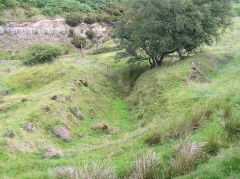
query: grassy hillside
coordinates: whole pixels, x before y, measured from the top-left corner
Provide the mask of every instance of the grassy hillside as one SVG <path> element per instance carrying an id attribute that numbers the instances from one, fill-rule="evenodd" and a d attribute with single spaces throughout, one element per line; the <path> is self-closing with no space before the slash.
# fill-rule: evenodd
<path id="1" fill-rule="evenodd" d="M 40 18 L 46 17 L 50 17 L 63 16 L 68 13 L 79 12 L 85 14 L 89 13 L 92 14 L 98 13 L 98 17 L 103 15 L 108 16 L 118 16 L 120 12 L 119 11 L 119 3 L 123 2 L 123 0 L 67 0 L 0 0 L 0 26 L 2 21 L 6 20 L 15 20 L 19 21 L 34 20 Z M 110 18 L 112 17 L 107 17 Z"/>
<path id="2" fill-rule="evenodd" d="M 0 66 L 0 129 L 1 133 L 0 142 L 0 178 L 48 178 L 57 177 L 70 178 L 55 170 L 60 167 L 69 167 L 80 176 L 87 178 L 124 178 L 195 178 L 239 178 L 240 148 L 240 121 L 239 117 L 240 111 L 239 93 L 240 89 L 239 78 L 239 47 L 240 43 L 239 39 L 240 19 L 236 18 L 234 24 L 216 45 L 212 47 L 204 47 L 199 54 L 189 56 L 185 61 L 176 61 L 174 56 L 166 61 L 163 67 L 149 70 L 147 63 L 140 66 L 130 66 L 123 62 L 117 63 L 112 59 L 116 52 L 105 53 L 96 55 L 83 54 L 61 57 L 53 63 L 28 67 L 24 66 L 18 61 L 1 61 Z M 64 127 L 70 132 L 71 142 L 64 142 L 55 136 L 54 131 L 59 126 Z M 63 156 L 51 159 L 44 157 L 44 151 L 50 147 L 62 150 Z M 32 123 L 36 129 L 32 132 L 28 132 L 24 127 L 26 123 Z M 79 79 L 88 82 L 87 86 L 79 84 Z M 112 46 L 111 42 L 107 43 L 107 47 Z M 57 94 L 57 100 L 51 99 Z"/>

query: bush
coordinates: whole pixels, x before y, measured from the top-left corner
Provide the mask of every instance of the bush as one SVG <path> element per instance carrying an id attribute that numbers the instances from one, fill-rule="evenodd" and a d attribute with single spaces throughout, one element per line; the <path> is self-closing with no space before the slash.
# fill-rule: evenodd
<path id="1" fill-rule="evenodd" d="M 73 37 L 74 35 L 74 30 L 73 29 L 69 29 L 68 37 Z"/>
<path id="2" fill-rule="evenodd" d="M 91 41 L 93 39 L 95 35 L 94 31 L 90 30 L 86 31 L 87 38 L 88 37 Z"/>
<path id="3" fill-rule="evenodd" d="M 96 22 L 97 20 L 96 16 L 92 14 L 89 14 L 88 16 L 84 18 L 84 22 L 88 24 L 92 24 Z"/>
<path id="4" fill-rule="evenodd" d="M 89 54 L 94 55 L 105 53 L 113 52 L 118 50 L 118 48 L 116 47 L 103 47 L 95 50 L 91 53 Z"/>
<path id="5" fill-rule="evenodd" d="M 82 48 L 86 47 L 87 43 L 85 38 L 83 37 L 78 36 L 74 36 L 71 42 L 76 48 Z"/>
<path id="6" fill-rule="evenodd" d="M 197 145 L 193 143 L 194 144 L 192 144 L 187 141 L 182 141 L 179 146 L 178 151 L 171 161 L 171 166 L 176 176 L 177 175 L 183 175 L 195 169 L 196 169 L 197 165 L 202 162 L 206 160 L 205 154 L 202 149 L 202 146 Z"/>
<path id="7" fill-rule="evenodd" d="M 76 26 L 82 22 L 82 15 L 79 13 L 72 13 L 67 15 L 65 20 L 66 24 L 67 24 L 73 27 Z"/>
<path id="8" fill-rule="evenodd" d="M 19 3 L 15 0 L 0 0 L 0 9 L 7 8 L 13 8 L 17 6 L 18 4 Z"/>
<path id="9" fill-rule="evenodd" d="M 62 49 L 59 47 L 54 45 L 44 44 L 34 44 L 29 47 L 25 53 L 24 57 L 23 55 L 24 63 L 26 65 L 40 64 L 44 63 L 51 62 L 56 58 L 61 55 Z"/>
<path id="10" fill-rule="evenodd" d="M 139 160 L 135 162 L 134 169 L 132 173 L 130 178 L 133 179 L 151 179 L 160 178 L 158 175 L 158 171 L 161 165 L 161 164 L 158 159 L 158 157 L 156 153 L 148 152 L 149 153 L 145 156 L 141 156 L 143 157 Z"/>

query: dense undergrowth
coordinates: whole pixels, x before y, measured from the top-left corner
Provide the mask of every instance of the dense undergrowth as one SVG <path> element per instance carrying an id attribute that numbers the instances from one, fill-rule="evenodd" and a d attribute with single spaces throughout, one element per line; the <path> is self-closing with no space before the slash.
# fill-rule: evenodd
<path id="1" fill-rule="evenodd" d="M 2 131 L 0 139 L 0 178 L 42 178 L 61 177 L 61 173 L 55 171 L 56 168 L 71 167 L 74 171 L 74 176 L 106 178 L 199 178 L 240 178 L 239 166 L 240 160 L 239 147 L 240 131 L 239 66 L 239 18 L 236 18 L 234 24 L 216 45 L 212 47 L 204 47 L 199 54 L 192 55 L 183 61 L 178 61 L 173 57 L 166 60 L 163 67 L 149 70 L 147 64 L 136 66 L 130 66 L 123 62 L 117 63 L 112 59 L 116 53 L 109 43 L 96 53 L 68 56 L 64 56 L 49 64 L 44 64 L 27 67 L 22 65 L 19 61 L 7 61 L 0 64 L 0 101 L 0 130 Z M 54 136 L 54 129 L 58 126 L 67 126 L 71 136 L 71 142 L 64 142 Z M 42 151 L 47 147 L 53 147 L 61 149 L 65 155 L 59 158 L 49 159 L 42 157 Z M 34 132 L 25 132 L 23 125 L 29 122 L 33 123 L 36 128 Z M 79 120 L 72 111 L 77 108 L 84 115 L 84 120 Z M 14 131 L 15 137 L 11 138 L 4 136 L 6 131 Z M 88 85 L 79 85 L 79 80 L 86 81 Z M 58 96 L 57 100 L 51 100 L 54 95 Z M 103 126 L 107 126 L 107 130 L 102 130 Z M 69 178 L 69 173 L 65 173 L 65 177 Z M 28 102 L 21 102 L 26 98 Z"/>
<path id="2" fill-rule="evenodd" d="M 88 1 L 82 0 L 0 0 L 0 15 L 2 16 L 0 19 L 0 25 L 3 24 L 6 20 L 10 20 L 14 19 L 23 21 L 24 20 L 30 20 L 35 19 L 42 15 L 49 17 L 54 17 L 58 15 L 65 16 L 66 14 L 79 13 L 84 14 L 88 16 L 93 15 L 96 19 L 96 21 L 103 22 L 111 23 L 116 21 L 117 17 L 121 15 L 122 11 L 121 4 L 124 0 L 96 0 L 98 1 L 92 0 L 86 0 Z"/>

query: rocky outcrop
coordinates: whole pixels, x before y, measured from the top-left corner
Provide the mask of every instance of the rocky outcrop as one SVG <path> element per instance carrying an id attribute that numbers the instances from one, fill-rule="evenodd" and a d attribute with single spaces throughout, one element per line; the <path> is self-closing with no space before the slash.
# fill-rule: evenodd
<path id="1" fill-rule="evenodd" d="M 71 141 L 71 139 L 70 132 L 64 127 L 56 127 L 54 130 L 54 135 L 55 133 L 56 137 L 60 138 L 62 141 L 67 142 Z"/>

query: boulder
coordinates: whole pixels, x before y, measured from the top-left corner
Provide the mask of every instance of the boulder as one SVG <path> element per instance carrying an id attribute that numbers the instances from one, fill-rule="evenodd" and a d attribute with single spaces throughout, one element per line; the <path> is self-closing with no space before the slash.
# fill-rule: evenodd
<path id="1" fill-rule="evenodd" d="M 73 106 L 75 107 L 70 108 L 70 112 L 78 119 L 80 120 L 84 120 L 85 117 L 79 109 L 79 107 L 77 106 Z"/>
<path id="2" fill-rule="evenodd" d="M 9 30 L 9 34 L 12 36 L 16 35 L 16 33 L 17 33 L 15 29 L 10 28 Z"/>
<path id="3" fill-rule="evenodd" d="M 67 120 L 63 120 L 61 123 L 68 129 L 70 129 L 70 125 L 69 127 Z"/>
<path id="4" fill-rule="evenodd" d="M 99 93 L 99 91 L 96 87 L 93 91 L 95 93 Z"/>
<path id="5" fill-rule="evenodd" d="M 15 137 L 15 133 L 11 130 L 7 130 L 4 134 L 4 136 L 11 138 Z"/>
<path id="6" fill-rule="evenodd" d="M 9 34 L 9 30 L 11 30 L 7 27 L 5 27 L 4 30 L 5 33 Z"/>
<path id="7" fill-rule="evenodd" d="M 56 127 L 54 130 L 54 135 L 55 133 L 56 137 L 60 138 L 62 141 L 67 142 L 71 141 L 71 139 L 70 132 L 64 127 Z"/>
<path id="8" fill-rule="evenodd" d="M 51 100 L 57 100 L 59 98 L 57 97 L 59 96 L 55 95 L 51 97 Z"/>
<path id="9" fill-rule="evenodd" d="M 23 127 L 27 132 L 31 132 L 35 131 L 36 128 L 35 127 L 32 123 L 26 123 Z"/>
<path id="10" fill-rule="evenodd" d="M 41 157 L 46 158 L 51 158 L 49 159 L 55 158 L 59 158 L 63 156 L 63 152 L 59 149 L 51 148 L 48 148 L 44 149 L 42 154 L 43 156 Z"/>
<path id="11" fill-rule="evenodd" d="M 0 96 L 7 96 L 11 94 L 11 90 L 9 89 L 4 89 L 0 91 Z"/>
<path id="12" fill-rule="evenodd" d="M 4 32 L 4 29 L 0 28 L 0 34 L 1 36 Z"/>
<path id="13" fill-rule="evenodd" d="M 0 104 L 4 104 L 5 102 L 5 101 L 0 99 Z"/>

